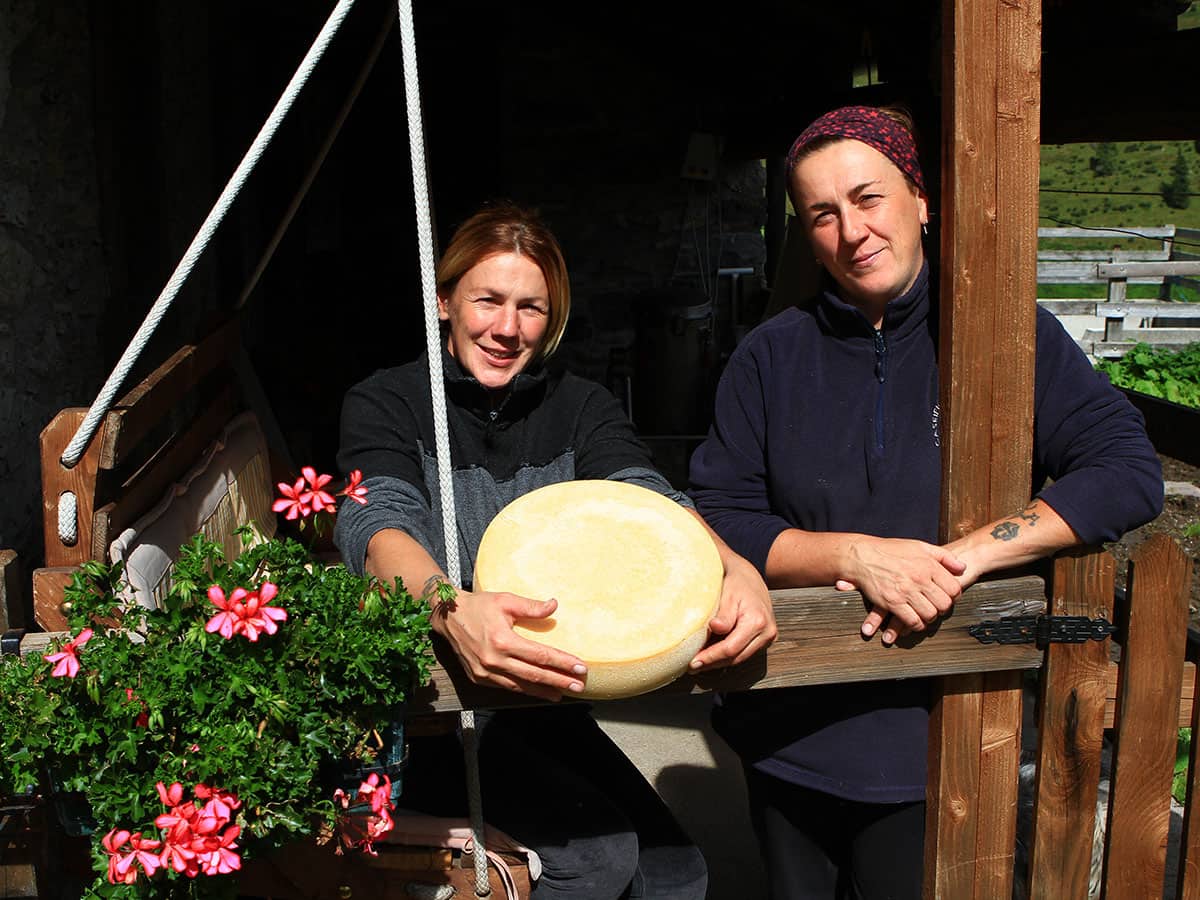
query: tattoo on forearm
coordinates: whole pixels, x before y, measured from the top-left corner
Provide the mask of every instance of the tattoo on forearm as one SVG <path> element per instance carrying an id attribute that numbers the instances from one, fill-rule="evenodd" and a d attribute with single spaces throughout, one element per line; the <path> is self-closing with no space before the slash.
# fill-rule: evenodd
<path id="1" fill-rule="evenodd" d="M 1010 541 L 1016 538 L 1020 531 L 1020 525 L 1017 521 L 1007 520 L 999 523 L 991 530 L 990 534 L 995 540 Z M 1034 510 L 1036 505 L 1032 503 L 1023 510 L 1016 514 L 1015 518 L 1019 519 L 1030 527 L 1035 527 L 1040 517 Z"/>
<path id="2" fill-rule="evenodd" d="M 1002 541 L 1009 541 L 1017 537 L 1020 528 L 1017 523 L 1009 521 L 1003 521 L 994 526 L 990 533 L 994 539 Z"/>

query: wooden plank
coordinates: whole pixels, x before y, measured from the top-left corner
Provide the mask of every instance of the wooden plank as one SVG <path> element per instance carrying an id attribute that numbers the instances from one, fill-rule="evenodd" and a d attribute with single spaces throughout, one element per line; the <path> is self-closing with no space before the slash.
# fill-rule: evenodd
<path id="1" fill-rule="evenodd" d="M 662 690 L 673 693 L 755 689 L 840 682 L 877 680 L 969 672 L 1036 668 L 1041 664 L 1042 652 L 1033 645 L 981 644 L 966 632 L 972 625 L 1010 615 L 1035 615 L 1045 610 L 1043 581 L 1030 576 L 981 583 L 964 592 L 952 613 L 922 636 L 908 636 L 890 648 L 877 641 L 863 641 L 859 631 L 865 608 L 859 594 L 823 588 L 772 591 L 780 637 L 764 653 L 739 666 L 696 676 L 688 675 Z M 516 693 L 472 685 L 449 648 L 442 642 L 435 645 L 439 661 L 428 684 L 415 691 L 408 708 L 413 715 L 526 704 L 540 702 Z M 22 654 L 42 651 L 54 634 L 25 634 L 21 644 Z"/>
<path id="2" fill-rule="evenodd" d="M 991 357 L 996 254 L 997 192 L 996 173 L 997 14 L 994 0 L 951 0 L 943 4 L 943 68 L 942 275 L 940 289 L 940 398 L 943 452 L 941 537 L 950 541 L 987 521 L 990 497 L 991 434 L 982 424 L 991 421 L 993 410 L 992 366 L 976 364 Z M 982 732 L 982 676 L 946 678 L 937 690 L 930 722 L 923 896 L 927 898 L 968 898 L 974 895 L 977 853 L 980 747 Z"/>
<path id="3" fill-rule="evenodd" d="M 1037 256 L 1038 262 L 1053 261 L 1096 261 L 1113 262 L 1116 258 L 1133 261 L 1165 261 L 1169 259 L 1169 251 L 1165 249 L 1153 250 L 1121 250 L 1117 251 L 1109 250 L 1070 250 L 1048 249 L 1038 251 Z"/>
<path id="4" fill-rule="evenodd" d="M 974 895 L 977 899 L 1012 896 L 1018 804 L 1017 791 L 1021 749 L 1021 728 L 1023 696 L 1021 671 L 987 672 L 983 677 L 983 705 L 981 711 L 981 740 L 979 766 L 980 825 L 976 837 L 977 868 Z"/>
<path id="5" fill-rule="evenodd" d="M 1097 304 L 1097 314 L 1105 316 L 1147 317 L 1168 316 L 1179 318 L 1200 318 L 1200 303 L 1140 301 L 1131 301 L 1122 303 L 1105 303 Z"/>
<path id="6" fill-rule="evenodd" d="M 1128 227 L 1107 229 L 1099 228 L 1043 227 L 1038 228 L 1038 238 L 1112 238 L 1127 239 L 1136 236 L 1130 232 L 1153 239 L 1166 239 L 1184 235 L 1185 229 L 1168 226 L 1147 227 L 1129 226 Z"/>
<path id="7" fill-rule="evenodd" d="M 1109 669 L 1109 642 L 1053 645 L 1047 649 L 1045 670 L 1042 675 L 1038 730 L 1038 762 L 1029 872 L 1029 900 L 1084 900 L 1088 895 L 1103 732 L 1102 719 L 1105 707 L 1105 677 Z M 1103 616 L 1111 621 L 1115 565 L 1112 555 L 1081 547 L 1063 553 L 1055 560 L 1049 612 L 1054 615 Z"/>
<path id="8" fill-rule="evenodd" d="M 978 801 L 980 754 L 983 731 L 983 675 L 967 675 L 945 679 L 931 714 L 930 731 L 931 742 L 926 821 L 923 896 L 927 898 L 968 898 L 974 895 L 976 861 L 975 856 L 979 819 Z M 939 749 L 934 753 L 935 735 Z"/>
<path id="9" fill-rule="evenodd" d="M 0 631 L 24 627 L 26 622 L 24 582 L 21 573 L 20 561 L 15 551 L 6 549 L 0 551 Z"/>
<path id="10" fill-rule="evenodd" d="M 160 422 L 201 379 L 221 364 L 228 362 L 240 344 L 240 331 L 238 321 L 234 319 L 221 326 L 198 345 L 189 345 L 180 349 L 145 379 L 122 397 L 106 417 L 106 426 L 99 459 L 100 468 L 113 469 L 120 465 L 132 449 L 155 426 Z"/>
<path id="11" fill-rule="evenodd" d="M 74 467 L 66 468 L 59 459 L 85 417 L 87 410 L 80 408 L 62 410 L 40 434 L 40 444 L 43 508 L 44 555 L 47 567 L 78 565 L 90 557 L 92 518 L 96 503 L 98 463 L 104 428 L 97 432 Z M 72 492 L 76 498 L 77 512 L 76 521 L 77 539 L 69 544 L 61 540 L 58 533 L 58 515 L 60 499 L 65 492 Z"/>
<path id="12" fill-rule="evenodd" d="M 62 609 L 63 593 L 78 569 L 74 566 L 37 568 L 32 575 L 34 621 L 47 632 L 63 631 L 67 629 L 66 615 Z M 22 645 L 22 653 L 25 645 L 24 639 Z"/>
<path id="13" fill-rule="evenodd" d="M 1108 825 L 1108 845 L 1104 866 L 1104 896 L 1110 900 L 1159 896 L 1163 889 L 1169 817 L 1169 794 L 1175 757 L 1177 709 L 1187 629 L 1191 561 L 1171 538 L 1157 533 L 1134 550 L 1130 562 L 1128 600 L 1118 687 L 1114 763 Z"/>
<path id="14" fill-rule="evenodd" d="M 1038 298 L 1038 305 L 1057 316 L 1069 315 L 1100 316 L 1098 309 L 1104 302 L 1093 299 L 1046 299 Z"/>
<path id="15" fill-rule="evenodd" d="M 951 540 L 1027 503 L 1032 434 L 1032 384 L 1036 282 L 1036 210 L 1040 36 L 1040 3 L 957 0 L 944 5 L 945 87 L 943 134 L 943 227 L 940 348 L 943 457 L 942 539 Z M 993 717 L 1010 713 L 1002 697 L 986 704 L 971 693 L 983 684 L 974 677 L 946 679 L 931 722 L 925 881 L 925 897 L 981 897 L 1000 888 L 991 880 L 1012 862 L 1013 846 L 1007 840 L 1015 807 L 1016 779 L 999 775 L 1010 767 L 1011 746 L 992 752 L 980 743 L 985 735 L 1012 742 L 1017 728 Z"/>
<path id="16" fill-rule="evenodd" d="M 94 514 L 91 535 L 90 558 L 107 560 L 109 543 L 125 528 L 150 509 L 171 485 L 197 463 L 204 450 L 217 438 L 236 410 L 236 389 L 229 383 L 211 401 L 181 435 L 175 436 L 165 444 L 116 490 L 117 500 L 104 504 Z"/>
<path id="17" fill-rule="evenodd" d="M 1193 703 L 1190 708 L 1190 716 L 1188 724 L 1192 729 L 1193 738 L 1190 748 L 1187 793 L 1180 842 L 1180 867 L 1178 871 L 1176 896 L 1177 900 L 1195 900 L 1200 897 L 1200 820 L 1195 816 L 1200 801 L 1200 705 Z M 1185 685 L 1190 686 L 1194 697 L 1200 686 L 1200 668 L 1189 661 L 1193 671 L 1184 673 Z"/>
<path id="18" fill-rule="evenodd" d="M 1120 278 L 1128 279 L 1170 276 L 1200 276 L 1200 261 L 1190 261 L 1178 260 L 1161 262 L 1125 262 L 1097 263 L 1096 270 L 1101 279 Z"/>
<path id="19" fill-rule="evenodd" d="M 976 623 L 1009 615 L 1031 615 L 1044 610 L 1044 587 L 1040 579 L 1025 577 L 978 584 L 963 594 L 952 613 L 922 637 L 908 636 L 889 649 L 879 641 L 864 641 L 859 632 L 865 606 L 856 592 L 841 593 L 829 588 L 810 588 L 771 592 L 780 636 L 764 653 L 739 666 L 697 676 L 687 675 L 662 691 L 674 693 L 713 690 L 741 690 L 938 675 L 950 673 L 1036 668 L 1041 662 L 1041 652 L 1033 645 L 981 645 L 966 630 Z M 414 714 L 513 705 L 530 701 L 508 691 L 481 688 L 469 681 L 446 646 L 438 648 L 439 664 L 429 684 L 416 692 L 409 705 Z"/>
<path id="20" fill-rule="evenodd" d="M 1182 681 L 1179 702 L 1178 727 L 1183 728 L 1192 726 L 1194 687 L 1197 667 L 1192 661 L 1184 662 L 1181 677 Z M 1116 719 L 1115 714 L 1119 667 L 1114 661 L 1109 666 L 1105 677 L 1106 695 L 1104 717 L 1104 729 L 1114 728 Z"/>

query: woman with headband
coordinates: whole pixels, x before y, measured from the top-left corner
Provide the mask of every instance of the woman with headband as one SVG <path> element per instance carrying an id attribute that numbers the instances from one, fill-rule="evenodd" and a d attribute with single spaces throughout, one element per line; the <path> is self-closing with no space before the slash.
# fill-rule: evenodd
<path id="1" fill-rule="evenodd" d="M 692 495 L 705 518 L 733 549 L 757 565 L 772 588 L 829 585 L 861 592 L 868 605 L 862 637 L 889 643 L 935 624 L 965 588 L 986 573 L 1019 565 L 1075 544 L 1107 542 L 1159 514 L 1162 501 L 1161 469 L 1138 412 L 1099 374 L 1052 316 L 1038 309 L 1035 384 L 1034 487 L 1043 487 L 1027 506 L 946 546 L 937 546 L 941 483 L 938 390 L 936 287 L 922 246 L 929 204 L 908 118 L 895 110 L 849 106 L 821 116 L 798 137 L 788 156 L 790 200 L 823 270 L 823 288 L 808 312 L 794 307 L 759 326 L 736 349 L 718 387 L 713 427 L 691 460 Z M 744 760 L 752 816 L 767 863 L 772 898 L 921 896 L 929 684 L 924 679 L 724 695 L 714 710 L 714 725 Z"/>

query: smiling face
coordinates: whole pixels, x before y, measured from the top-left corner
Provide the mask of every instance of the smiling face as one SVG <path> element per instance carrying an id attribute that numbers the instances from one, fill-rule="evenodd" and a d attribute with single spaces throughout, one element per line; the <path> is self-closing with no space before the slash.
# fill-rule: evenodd
<path id="1" fill-rule="evenodd" d="M 438 297 L 439 318 L 449 323 L 448 352 L 487 389 L 505 388 L 529 363 L 537 353 L 547 329 L 550 304 L 546 280 L 539 266 L 526 256 L 510 252 L 488 255 L 462 275 L 448 295 Z"/>
<path id="2" fill-rule="evenodd" d="M 859 307 L 877 328 L 887 303 L 911 288 L 924 262 L 920 227 L 928 221 L 927 200 L 888 158 L 874 148 L 855 140 L 841 140 L 818 149 L 801 159 L 792 171 L 790 185 L 793 204 L 805 225 L 818 260 L 838 283 L 843 300 Z"/>

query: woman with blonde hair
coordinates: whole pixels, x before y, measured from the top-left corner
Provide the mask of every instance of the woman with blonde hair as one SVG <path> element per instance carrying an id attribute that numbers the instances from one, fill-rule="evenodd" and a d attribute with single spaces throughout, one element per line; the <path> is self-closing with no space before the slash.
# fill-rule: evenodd
<path id="1" fill-rule="evenodd" d="M 438 305 L 445 339 L 443 355 L 461 569 L 470 573 L 484 529 L 504 505 L 539 486 L 576 479 L 613 479 L 638 484 L 691 506 L 658 472 L 616 400 L 602 387 L 552 366 L 551 356 L 561 337 L 571 308 L 567 271 L 557 240 L 534 213 L 508 204 L 487 207 L 460 225 L 437 268 Z M 543 866 L 532 897 L 702 899 L 708 882 L 704 861 L 652 789 L 580 704 L 477 714 L 484 810 L 489 821 L 539 853 Z M 427 360 L 424 356 L 407 365 L 378 372 L 349 391 L 344 404 L 339 465 L 345 471 L 362 469 L 372 502 L 366 506 L 348 505 L 338 517 L 335 539 L 348 566 L 389 581 L 398 576 L 413 591 L 445 579 L 445 561 Z M 511 627 L 517 619 L 548 618 L 557 605 L 511 594 L 473 591 L 466 582 L 453 601 L 433 610 L 433 628 L 448 641 L 472 680 L 554 701 L 582 690 L 588 672 L 576 656 L 521 638 Z M 717 540 L 725 572 L 721 604 L 709 627 L 714 639 L 691 663 L 696 668 L 739 662 L 772 641 L 776 630 L 765 586 L 755 569 Z M 452 766 L 462 755 L 435 741 L 414 744 L 402 804 L 447 814 L 463 808 L 461 773 Z"/>

